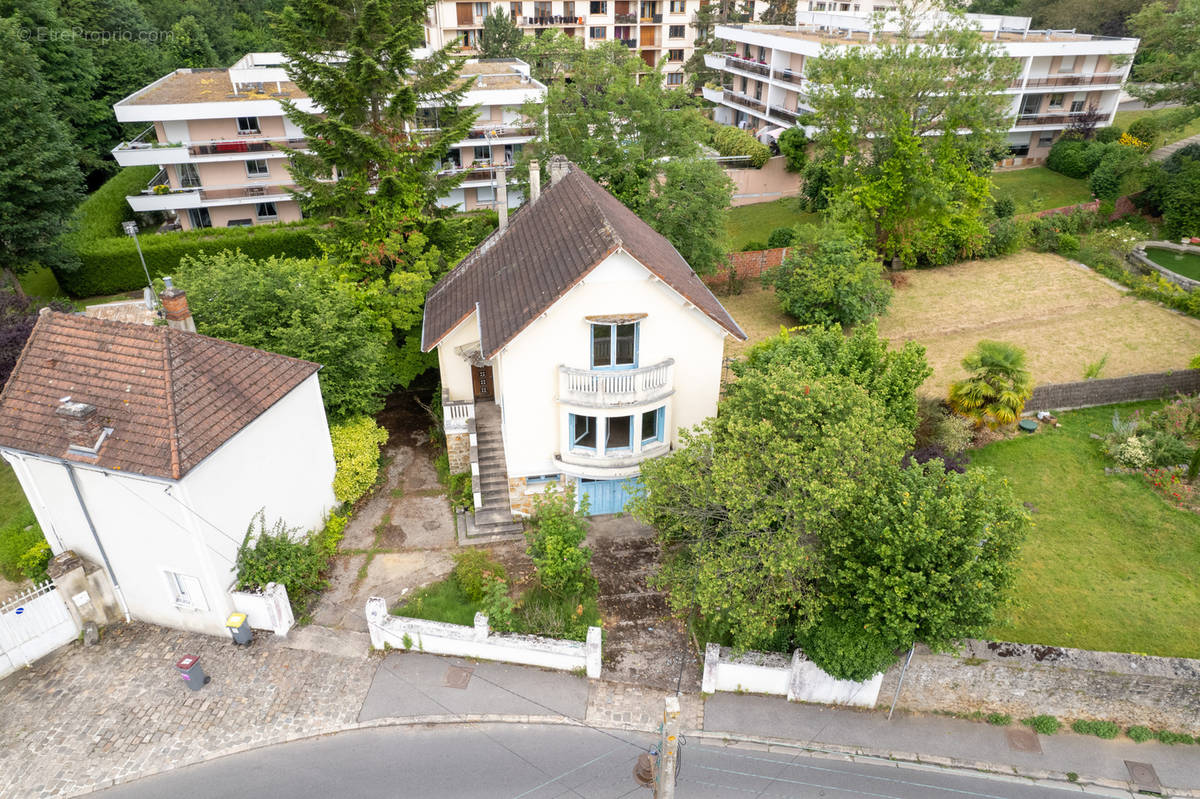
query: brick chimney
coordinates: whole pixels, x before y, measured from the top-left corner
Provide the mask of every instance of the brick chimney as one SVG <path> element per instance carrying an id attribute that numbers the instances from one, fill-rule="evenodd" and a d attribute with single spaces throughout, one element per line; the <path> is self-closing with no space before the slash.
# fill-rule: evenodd
<path id="1" fill-rule="evenodd" d="M 555 155 L 550 158 L 549 165 L 550 180 L 551 186 L 556 184 L 567 175 L 569 167 L 569 161 L 564 155 Z"/>
<path id="2" fill-rule="evenodd" d="M 186 297 L 186 292 L 174 287 L 170 277 L 164 277 L 165 289 L 160 296 L 168 326 L 172 328 L 196 333 L 196 328 Z"/>
<path id="3" fill-rule="evenodd" d="M 529 201 L 531 204 L 537 201 L 540 196 L 541 185 L 540 166 L 538 160 L 531 160 L 529 165 L 530 173 L 529 177 L 530 193 Z"/>
<path id="4" fill-rule="evenodd" d="M 68 449 L 78 451 L 82 454 L 96 454 L 106 435 L 95 405 L 74 401 L 69 397 L 63 397 L 55 413 L 62 424 L 68 439 Z"/>

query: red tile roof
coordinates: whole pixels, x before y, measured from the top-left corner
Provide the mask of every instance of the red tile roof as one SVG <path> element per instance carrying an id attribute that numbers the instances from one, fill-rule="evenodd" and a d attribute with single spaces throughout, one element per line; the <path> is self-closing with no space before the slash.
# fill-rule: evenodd
<path id="1" fill-rule="evenodd" d="M 572 163 L 565 176 L 544 190 L 539 200 L 520 207 L 505 231 L 498 231 L 483 242 L 431 290 L 426 301 L 422 341 L 423 351 L 429 351 L 478 306 L 483 357 L 491 357 L 614 251 L 623 249 L 736 338 L 744 340 L 747 336 L 669 242 Z"/>
<path id="2" fill-rule="evenodd" d="M 317 364 L 166 327 L 131 324 L 43 310 L 0 397 L 0 446 L 62 458 L 68 450 L 67 434 L 55 411 L 63 397 L 95 406 L 103 427 L 113 428 L 94 462 L 100 467 L 177 480 L 320 368 Z"/>

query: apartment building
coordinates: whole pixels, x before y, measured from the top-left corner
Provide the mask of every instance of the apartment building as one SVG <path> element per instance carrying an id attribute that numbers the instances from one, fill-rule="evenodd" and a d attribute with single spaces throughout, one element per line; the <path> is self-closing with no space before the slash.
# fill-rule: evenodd
<path id="1" fill-rule="evenodd" d="M 1138 40 L 1081 34 L 1071 30 L 1032 30 L 1028 17 L 966 16 L 1007 57 L 1019 62 L 1020 74 L 1004 92 L 1010 101 L 1009 158 L 1003 161 L 1007 166 L 1042 163 L 1055 139 L 1074 121 L 1094 107 L 1100 114 L 1100 125 L 1111 124 Z M 717 105 L 715 120 L 770 136 L 798 122 L 801 116 L 811 111 L 805 68 L 810 59 L 821 58 L 826 48 L 872 46 L 874 25 L 868 13 L 848 14 L 800 11 L 795 25 L 719 25 L 715 36 L 730 43 L 729 51 L 705 56 L 707 66 L 723 71 L 722 88 L 704 87 L 704 97 Z M 925 24 L 932 25 L 945 17 L 933 13 L 923 16 Z M 889 22 L 885 31 L 897 28 Z"/>
<path id="2" fill-rule="evenodd" d="M 140 193 L 126 198 L 135 212 L 165 211 L 184 229 L 249 225 L 301 219 L 285 149 L 304 150 L 304 132 L 284 115 L 282 101 L 289 100 L 305 111 L 319 113 L 319 108 L 288 78 L 286 61 L 280 53 L 250 53 L 228 69 L 178 69 L 114 104 L 118 122 L 149 124 L 134 140 L 119 144 L 112 152 L 120 166 L 156 165 L 161 168 Z M 455 144 L 443 166 L 445 171 L 464 173 L 461 186 L 438 203 L 467 211 L 494 206 L 497 175 L 514 162 L 522 146 L 537 135 L 539 120 L 527 121 L 520 111 L 526 102 L 544 102 L 546 86 L 531 78 L 528 65 L 517 59 L 467 62 L 462 69 L 463 79 L 472 83 L 462 102 L 478 109 L 478 118 L 467 138 Z M 422 109 L 423 124 L 436 127 L 436 108 Z M 516 190 L 507 191 L 509 205 L 517 206 L 522 198 Z"/>

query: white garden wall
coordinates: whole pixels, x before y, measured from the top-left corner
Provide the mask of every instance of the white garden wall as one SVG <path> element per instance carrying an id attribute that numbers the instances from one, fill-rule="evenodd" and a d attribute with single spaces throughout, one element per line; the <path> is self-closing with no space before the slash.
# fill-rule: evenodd
<path id="1" fill-rule="evenodd" d="M 828 704 L 875 707 L 883 677 L 881 672 L 868 680 L 859 682 L 836 679 L 806 659 L 800 650 L 795 651 L 790 659 L 778 653 L 747 652 L 736 656 L 730 649 L 721 647 L 717 644 L 709 644 L 706 648 L 702 685 L 703 693 L 722 691 L 757 693 L 787 696 L 787 700 Z"/>
<path id="2" fill-rule="evenodd" d="M 601 669 L 601 629 L 590 626 L 586 642 L 571 641 L 524 635 L 491 633 L 486 614 L 476 614 L 474 627 L 390 615 L 384 599 L 372 596 L 367 602 L 366 615 L 373 648 L 410 649 L 427 653 L 477 658 L 569 671 L 584 670 L 589 678 L 599 678 Z"/>

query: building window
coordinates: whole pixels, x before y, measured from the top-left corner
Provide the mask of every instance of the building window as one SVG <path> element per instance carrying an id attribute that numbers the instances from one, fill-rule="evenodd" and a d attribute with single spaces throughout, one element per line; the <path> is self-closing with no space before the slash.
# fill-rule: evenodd
<path id="1" fill-rule="evenodd" d="M 256 204 L 256 214 L 259 220 L 272 220 L 278 217 L 276 206 L 274 202 L 262 202 Z"/>
<path id="2" fill-rule="evenodd" d="M 569 420 L 570 424 L 570 430 L 571 450 L 595 450 L 597 446 L 597 417 L 570 414 Z"/>
<path id="3" fill-rule="evenodd" d="M 1044 132 L 1039 135 L 1038 144 L 1039 147 L 1049 147 L 1054 143 L 1054 132 Z"/>
<path id="4" fill-rule="evenodd" d="M 670 49 L 668 52 L 668 62 L 677 63 L 684 61 L 684 53 L 683 49 Z"/>
<path id="5" fill-rule="evenodd" d="M 491 163 L 492 158 L 492 154 L 490 145 L 486 145 L 482 146 L 474 146 L 474 159 L 472 160 Z"/>
<path id="6" fill-rule="evenodd" d="M 607 14 L 607 0 L 592 0 L 589 4 L 589 13 L 594 14 Z"/>
<path id="7" fill-rule="evenodd" d="M 1086 96 L 1082 97 L 1078 97 L 1072 101 L 1070 107 L 1070 113 L 1080 113 L 1084 111 L 1086 99 Z"/>
<path id="8" fill-rule="evenodd" d="M 249 177 L 264 177 L 269 176 L 269 167 L 266 160 L 262 159 L 246 160 L 246 172 Z"/>
<path id="9" fill-rule="evenodd" d="M 648 411 L 641 414 L 641 426 L 640 439 L 643 446 L 655 442 L 662 442 L 664 438 L 665 407 L 661 407 L 654 410 Z"/>
<path id="10" fill-rule="evenodd" d="M 180 186 L 184 188 L 195 188 L 201 185 L 195 165 L 191 163 L 180 163 L 177 168 Z"/>
<path id="11" fill-rule="evenodd" d="M 567 0 L 563 4 L 563 16 L 568 18 L 570 20 L 575 18 L 575 3 L 571 0 Z"/>
<path id="12" fill-rule="evenodd" d="M 605 453 L 617 450 L 632 450 L 633 416 L 607 417 L 606 422 Z"/>
<path id="13" fill-rule="evenodd" d="M 1062 109 L 1064 102 L 1064 94 L 1059 93 L 1049 95 L 1048 109 Z"/>
<path id="14" fill-rule="evenodd" d="M 668 27 L 668 37 L 674 39 L 685 38 L 686 32 L 686 26 L 680 25 L 672 25 Z"/>
<path id="15" fill-rule="evenodd" d="M 522 16 L 522 2 L 511 2 L 510 5 L 510 15 L 515 19 Z"/>
<path id="16" fill-rule="evenodd" d="M 188 214 L 191 228 L 195 229 L 212 227 L 211 217 L 207 208 L 188 208 Z"/>
<path id="17" fill-rule="evenodd" d="M 594 40 L 601 40 L 606 39 L 606 27 L 599 26 L 589 28 L 589 37 Z"/>
<path id="18" fill-rule="evenodd" d="M 490 4 L 487 2 L 476 2 L 474 5 L 474 15 L 477 17 L 485 17 L 489 15 L 490 11 Z"/>
<path id="19" fill-rule="evenodd" d="M 592 324 L 592 368 L 636 368 L 637 354 L 637 323 L 627 324 Z"/>
<path id="20" fill-rule="evenodd" d="M 667 86 L 679 86 L 683 85 L 684 74 L 680 72 L 667 73 Z"/>
<path id="21" fill-rule="evenodd" d="M 686 0 L 670 0 L 669 9 L 670 13 L 686 13 Z"/>
<path id="22" fill-rule="evenodd" d="M 199 580 L 192 576 L 169 571 L 165 571 L 169 589 L 175 605 L 180 608 L 198 610 L 207 610 L 208 606 Z"/>
<path id="23" fill-rule="evenodd" d="M 259 121 L 257 117 L 236 117 L 237 131 L 240 134 L 255 134 L 260 133 Z"/>

